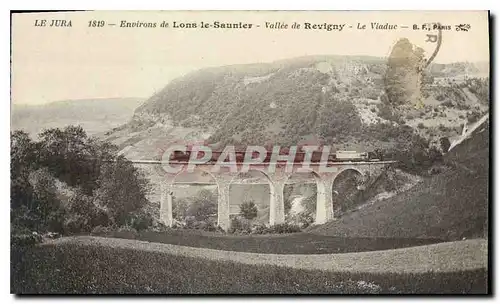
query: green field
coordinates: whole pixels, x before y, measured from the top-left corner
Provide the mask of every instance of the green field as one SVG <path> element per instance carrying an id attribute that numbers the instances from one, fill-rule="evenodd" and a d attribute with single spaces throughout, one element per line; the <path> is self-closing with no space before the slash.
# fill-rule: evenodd
<path id="1" fill-rule="evenodd" d="M 331 294 L 354 293 L 454 293 L 484 294 L 487 290 L 487 274 L 486 270 L 463 271 L 455 273 L 391 274 L 340 273 L 320 271 L 310 271 L 274 266 L 259 266 L 176 256 L 162 253 L 102 246 L 75 244 L 59 244 L 34 247 L 24 252 L 12 250 L 11 269 L 11 293 L 20 294 L 49 293 L 166 293 L 170 294 L 189 293 L 260 293 L 326 293 Z"/>

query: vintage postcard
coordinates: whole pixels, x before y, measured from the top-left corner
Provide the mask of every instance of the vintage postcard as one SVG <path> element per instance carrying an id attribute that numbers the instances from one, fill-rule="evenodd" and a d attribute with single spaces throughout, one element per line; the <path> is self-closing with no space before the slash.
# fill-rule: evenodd
<path id="1" fill-rule="evenodd" d="M 83 11 L 75 12 L 11 12 L 11 294 L 489 294 L 489 252 L 490 40 L 488 11 Z"/>

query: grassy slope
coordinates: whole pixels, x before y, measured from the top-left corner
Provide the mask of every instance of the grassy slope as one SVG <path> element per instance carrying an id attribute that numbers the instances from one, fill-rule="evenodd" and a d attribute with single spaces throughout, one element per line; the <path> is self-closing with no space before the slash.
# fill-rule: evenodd
<path id="1" fill-rule="evenodd" d="M 436 243 L 443 240 L 435 239 L 383 238 L 348 238 L 317 235 L 306 233 L 298 233 L 286 235 L 223 235 L 221 234 L 182 230 L 173 230 L 165 232 L 142 232 L 137 235 L 126 232 L 115 232 L 109 233 L 105 236 L 128 239 L 134 239 L 158 243 L 162 243 L 202 248 L 243 252 L 283 254 L 304 254 L 357 252 L 401 248 Z"/>
<path id="2" fill-rule="evenodd" d="M 12 252 L 13 259 L 11 265 L 11 292 L 20 294 L 45 293 L 224 293 L 407 293 L 485 293 L 487 276 L 485 270 L 465 271 L 447 274 L 436 273 L 388 275 L 378 274 L 350 274 L 319 271 L 308 271 L 275 266 L 264 266 L 246 265 L 237 263 L 211 261 L 129 249 L 72 244 L 61 244 L 56 246 L 43 246 L 24 252 Z"/>
<path id="3" fill-rule="evenodd" d="M 477 129 L 471 137 L 446 155 L 446 162 L 453 168 L 446 172 L 426 179 L 413 188 L 394 197 L 347 215 L 336 221 L 311 229 L 310 232 L 327 235 L 358 237 L 434 237 L 446 239 L 456 239 L 476 237 L 481 237 L 485 235 L 487 221 L 489 153 L 489 127 L 485 126 Z"/>

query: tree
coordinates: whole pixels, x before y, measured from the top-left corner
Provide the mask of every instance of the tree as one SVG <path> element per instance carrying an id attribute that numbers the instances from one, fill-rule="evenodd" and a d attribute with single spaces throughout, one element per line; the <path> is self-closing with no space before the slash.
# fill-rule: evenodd
<path id="1" fill-rule="evenodd" d="M 209 219 L 213 215 L 217 213 L 217 199 L 214 192 L 207 189 L 201 189 L 195 197 L 191 198 L 191 202 L 188 205 L 186 212 L 186 216 L 193 216 L 198 221 L 205 221 Z"/>
<path id="2" fill-rule="evenodd" d="M 91 173 L 91 164 L 90 160 L 94 156 L 91 152 L 91 146 L 89 143 L 89 139 L 81 126 L 68 126 L 63 129 L 55 128 L 45 130 L 39 134 L 40 141 L 37 143 L 40 154 L 40 159 L 41 165 L 47 167 L 53 176 L 65 182 L 71 186 L 83 186 L 82 188 L 87 194 L 91 194 L 93 188 L 86 186 L 90 179 L 95 181 L 97 177 Z"/>
<path id="3" fill-rule="evenodd" d="M 68 210 L 64 225 L 66 232 L 72 233 L 81 232 L 90 232 L 94 227 L 101 226 L 105 227 L 110 225 L 111 221 L 107 211 L 103 208 L 98 206 L 94 203 L 94 198 L 85 194 L 81 189 L 77 189 L 70 198 L 68 204 Z"/>
<path id="4" fill-rule="evenodd" d="M 22 131 L 14 131 L 11 135 L 11 208 L 15 209 L 24 206 L 26 207 L 32 200 L 32 188 L 29 182 L 29 173 L 36 168 L 38 164 L 37 154 L 35 152 L 35 143 L 31 140 L 26 132 Z"/>
<path id="5" fill-rule="evenodd" d="M 144 207 L 147 203 L 146 195 L 148 182 L 144 177 L 133 165 L 129 160 L 122 156 L 119 156 L 112 162 L 102 164 L 99 177 L 97 182 L 98 188 L 94 193 L 94 200 L 97 206 L 103 207 L 108 210 L 116 225 L 122 225 L 126 224 L 128 217 L 131 213 Z"/>
<path id="6" fill-rule="evenodd" d="M 29 230 L 46 231 L 54 231 L 61 232 L 62 228 L 62 222 L 64 215 L 64 209 L 56 193 L 55 180 L 47 169 L 40 167 L 36 143 L 31 140 L 26 132 L 20 131 L 16 131 L 11 134 L 11 211 L 12 223 L 16 230 L 22 227 L 28 228 Z"/>
<path id="7" fill-rule="evenodd" d="M 29 180 L 32 187 L 32 200 L 28 206 L 29 212 L 31 213 L 34 220 L 32 227 L 38 231 L 49 231 L 62 232 L 63 228 L 62 224 L 65 214 L 65 210 L 61 202 L 57 196 L 57 190 L 55 184 L 55 180 L 46 168 L 42 168 L 30 173 Z"/>
<path id="8" fill-rule="evenodd" d="M 79 187 L 87 195 L 91 195 L 98 186 L 97 182 L 104 164 L 114 161 L 118 151 L 117 147 L 109 143 L 93 137 L 88 137 L 82 127 L 78 126 L 68 126 L 63 129 L 55 128 L 45 130 L 39 134 L 40 141 L 36 143 L 40 156 L 40 164 L 48 168 L 53 176 L 65 182 L 69 185 L 75 187 Z"/>
<path id="9" fill-rule="evenodd" d="M 249 201 L 244 201 L 240 206 L 240 215 L 244 217 L 246 219 L 251 220 L 257 217 L 257 214 L 258 210 L 256 205 L 253 200 L 252 202 L 251 200 Z"/>
<path id="10" fill-rule="evenodd" d="M 177 198 L 173 197 L 174 204 L 173 202 L 173 204 L 172 215 L 174 219 L 179 219 L 181 220 L 185 218 L 189 204 L 189 202 L 187 198 Z"/>
<path id="11" fill-rule="evenodd" d="M 109 143 L 88 136 L 81 127 L 69 126 L 63 129 L 48 129 L 39 134 L 39 141 L 32 141 L 26 132 L 16 131 L 11 134 L 11 209 L 12 225 L 18 231 L 26 230 L 68 232 L 90 231 L 95 226 L 104 226 L 114 223 L 118 225 L 131 225 L 141 228 L 151 225 L 151 220 L 142 209 L 147 203 L 146 194 L 148 190 L 148 182 L 132 163 L 117 153 L 117 147 Z M 66 197 L 59 192 L 56 182 L 69 187 L 74 192 L 67 203 L 62 202 Z"/>

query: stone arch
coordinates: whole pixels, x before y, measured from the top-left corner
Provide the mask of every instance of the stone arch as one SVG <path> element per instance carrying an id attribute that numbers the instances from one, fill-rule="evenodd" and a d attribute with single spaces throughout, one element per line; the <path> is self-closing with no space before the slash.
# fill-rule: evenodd
<path id="1" fill-rule="evenodd" d="M 168 202 L 168 214 L 170 226 L 174 224 L 191 225 L 191 224 L 212 225 L 216 225 L 218 216 L 218 208 L 219 184 L 216 177 L 209 171 L 197 165 L 192 172 L 188 172 L 185 168 L 179 172 L 169 177 L 165 190 Z"/>
<path id="2" fill-rule="evenodd" d="M 349 167 L 344 167 L 340 170 L 337 173 L 335 177 L 334 181 L 345 172 L 348 171 L 354 171 L 361 175 L 363 177 L 367 176 L 367 172 L 364 170 L 357 168 L 359 167 L 353 166 L 347 166 Z"/>
<path id="3" fill-rule="evenodd" d="M 201 173 L 204 177 L 209 176 L 211 180 L 213 180 L 217 185 L 217 176 L 216 176 L 208 169 L 204 168 L 201 166 L 195 166 L 193 171 L 188 173 L 186 165 L 179 172 L 173 175 L 171 175 L 168 182 L 168 186 L 172 186 L 175 182 L 175 180 L 178 180 L 179 176 L 184 175 L 190 174 Z"/>
<path id="4" fill-rule="evenodd" d="M 239 172 L 234 175 L 229 182 L 229 216 L 235 218 L 239 213 L 239 208 L 244 201 L 252 201 L 256 204 L 258 211 L 257 216 L 254 220 L 256 223 L 265 224 L 269 221 L 271 200 L 274 183 L 270 175 L 263 170 L 255 168 L 251 168 L 246 172 Z"/>
<path id="5" fill-rule="evenodd" d="M 347 167 L 340 170 L 333 180 L 332 187 L 332 200 L 334 204 L 333 208 L 335 213 L 350 210 L 359 204 L 363 198 L 363 192 L 367 179 L 368 173 L 353 166 L 354 167 Z"/>
<path id="6" fill-rule="evenodd" d="M 321 178 L 318 173 L 311 169 L 304 172 L 295 170 L 286 177 L 283 192 L 284 210 L 285 218 L 288 222 L 302 226 L 312 224 L 316 218 L 318 186 Z"/>
<path id="7" fill-rule="evenodd" d="M 299 168 L 292 170 L 294 171 L 290 174 L 292 175 L 297 174 L 311 174 L 315 179 L 317 183 L 322 178 L 320 174 L 315 170 L 311 168 L 306 168 L 300 167 L 301 172 L 298 171 Z M 290 177 L 289 175 L 288 178 Z"/>
<path id="8" fill-rule="evenodd" d="M 273 179 L 272 178 L 267 171 L 259 168 L 249 168 L 247 172 L 239 172 L 237 173 L 231 178 L 230 183 L 231 184 L 236 180 L 237 180 L 239 176 L 244 175 L 249 173 L 252 174 L 254 174 L 250 172 L 257 172 L 261 174 L 266 177 L 269 183 L 271 184 L 273 183 Z"/>

